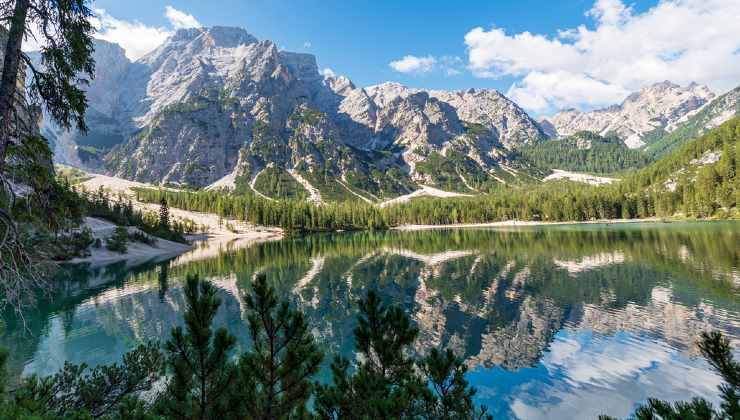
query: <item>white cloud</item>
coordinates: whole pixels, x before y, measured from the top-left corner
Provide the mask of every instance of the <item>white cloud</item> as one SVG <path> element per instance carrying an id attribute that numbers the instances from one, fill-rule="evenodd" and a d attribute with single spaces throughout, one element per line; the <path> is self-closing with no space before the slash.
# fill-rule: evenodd
<path id="1" fill-rule="evenodd" d="M 312 47 L 312 43 L 310 41 L 306 41 L 303 43 L 303 47 L 306 49 L 308 49 Z"/>
<path id="2" fill-rule="evenodd" d="M 584 25 L 559 31 L 557 37 L 525 32 L 510 35 L 500 28 L 474 28 L 465 35 L 468 52 L 468 66 L 478 77 L 516 76 L 524 79 L 512 86 L 510 92 L 539 110 L 564 106 L 597 105 L 616 102 L 627 93 L 649 84 L 667 79 L 683 85 L 693 81 L 708 85 L 714 90 L 723 91 L 737 86 L 740 80 L 740 3 L 736 0 L 663 0 L 647 11 L 637 14 L 620 0 L 597 0 L 587 15 L 594 20 L 593 28 Z"/>
<path id="3" fill-rule="evenodd" d="M 560 109 L 568 107 L 587 108 L 602 107 L 620 102 L 631 92 L 620 86 L 600 81 L 581 73 L 572 73 L 564 71 L 544 72 L 533 71 L 528 74 L 519 82 L 513 84 L 507 93 L 509 97 L 521 106 L 535 113 L 548 112 L 551 108 Z"/>
<path id="4" fill-rule="evenodd" d="M 178 10 L 173 7 L 169 5 L 165 7 L 165 15 L 175 30 L 176 29 L 198 28 L 202 26 L 194 16 Z"/>
<path id="5" fill-rule="evenodd" d="M 623 23 L 631 16 L 631 9 L 623 4 L 621 0 L 596 0 L 592 9 L 587 12 L 587 15 L 603 23 L 613 25 Z"/>
<path id="6" fill-rule="evenodd" d="M 320 73 L 326 78 L 334 78 L 336 77 L 336 73 L 330 68 L 324 68 Z"/>
<path id="7" fill-rule="evenodd" d="M 419 57 L 411 55 L 407 55 L 399 60 L 393 61 L 388 65 L 397 72 L 406 73 L 427 73 L 434 69 L 435 65 L 437 64 L 437 60 L 433 56 Z"/>
<path id="8" fill-rule="evenodd" d="M 122 20 L 115 18 L 102 9 L 94 9 L 97 18 L 93 19 L 93 24 L 98 30 L 96 37 L 119 45 L 126 51 L 126 55 L 130 60 L 135 60 L 156 48 L 159 45 L 168 37 L 172 35 L 172 31 L 166 29 L 161 27 L 151 27 L 137 21 L 131 22 Z"/>

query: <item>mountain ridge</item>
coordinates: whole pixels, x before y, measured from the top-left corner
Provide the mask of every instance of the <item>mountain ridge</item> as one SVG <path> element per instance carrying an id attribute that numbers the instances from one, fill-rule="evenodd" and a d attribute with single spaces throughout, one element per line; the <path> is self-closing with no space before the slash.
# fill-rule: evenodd
<path id="1" fill-rule="evenodd" d="M 717 96 L 706 87 L 693 83 L 683 87 L 668 81 L 663 81 L 645 87 L 629 95 L 621 103 L 586 112 L 571 109 L 562 111 L 545 120 L 557 136 L 568 136 L 580 131 L 590 131 L 601 135 L 614 134 L 620 137 L 629 148 L 640 148 L 646 145 L 645 137 L 659 130 L 663 130 L 678 122 L 685 115 L 712 101 Z"/>
<path id="2" fill-rule="evenodd" d="M 393 83 L 357 88 L 347 77 L 325 78 L 320 74 L 314 55 L 281 51 L 270 41 L 261 41 L 239 28 L 218 27 L 181 30 L 152 52 L 133 63 L 109 52 L 116 49 L 107 44 L 96 53 L 100 67 L 111 68 L 111 75 L 91 84 L 91 130 L 98 138 L 120 136 L 120 142 L 112 147 L 92 141 L 85 145 L 91 155 L 86 155 L 88 165 L 112 174 L 142 181 L 207 186 L 227 176 L 251 178 L 270 164 L 287 172 L 295 170 L 305 175 L 323 172 L 323 178 L 354 179 L 363 174 L 376 186 L 348 185 L 378 196 L 392 196 L 410 192 L 422 183 L 438 185 L 433 175 L 418 173 L 414 167 L 433 153 L 444 156 L 453 150 L 481 182 L 498 183 L 491 174 L 502 171 L 509 148 L 546 137 L 534 119 L 498 91 L 478 90 L 451 92 L 412 89 Z M 120 90 L 107 84 L 112 79 L 126 84 L 127 96 L 105 102 L 94 93 L 105 88 L 113 99 Z M 384 179 L 390 170 L 395 181 Z"/>
<path id="3" fill-rule="evenodd" d="M 43 133 L 55 139 L 58 161 L 134 180 L 156 183 L 255 191 L 270 198 L 319 196 L 331 200 L 357 199 L 386 200 L 430 186 L 460 193 L 485 192 L 499 185 L 533 182 L 547 175 L 525 159 L 517 159 L 517 149 L 543 143 L 590 121 L 579 111 L 563 111 L 573 116 L 535 121 L 528 113 L 496 89 L 473 89 L 449 91 L 410 88 L 393 82 L 357 88 L 347 76 L 323 76 L 313 55 L 282 51 L 270 40 L 259 40 L 242 28 L 217 27 L 180 30 L 153 51 L 132 63 L 119 46 L 96 39 L 96 60 L 103 71 L 89 87 L 88 134 L 65 133 L 47 123 Z M 596 134 L 615 134 L 628 146 L 648 144 L 681 126 L 715 98 L 706 87 L 693 84 L 683 87 L 664 81 L 631 94 L 623 103 L 592 112 L 599 115 L 627 110 L 638 116 L 622 125 L 600 122 Z"/>

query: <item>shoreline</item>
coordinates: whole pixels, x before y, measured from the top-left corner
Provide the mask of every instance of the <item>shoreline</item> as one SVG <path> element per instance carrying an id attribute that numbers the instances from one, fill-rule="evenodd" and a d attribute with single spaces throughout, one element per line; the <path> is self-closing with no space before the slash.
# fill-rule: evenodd
<path id="1" fill-rule="evenodd" d="M 561 221 L 557 222 L 535 221 L 524 221 L 514 220 L 494 222 L 478 223 L 463 223 L 439 225 L 413 224 L 403 225 L 390 228 L 390 230 L 407 231 L 412 231 L 442 229 L 482 228 L 493 227 L 525 227 L 548 226 L 577 225 L 616 224 L 641 223 L 658 223 L 662 222 L 667 223 L 672 222 L 675 220 L 663 218 L 644 218 L 640 219 L 604 219 L 584 221 Z"/>
<path id="2" fill-rule="evenodd" d="M 158 261 L 177 258 L 188 254 L 201 252 L 203 247 L 200 243 L 213 244 L 233 243 L 237 242 L 242 246 L 248 246 L 252 244 L 281 239 L 284 237 L 282 230 L 271 228 L 254 228 L 236 233 L 199 234 L 186 236 L 189 243 L 180 243 L 149 235 L 155 240 L 153 245 L 130 241 L 127 245 L 127 251 L 123 253 L 109 251 L 103 246 L 99 248 L 90 247 L 90 255 L 85 257 L 77 257 L 62 263 L 66 264 L 88 264 L 92 267 L 106 266 L 112 264 L 122 262 L 134 265 L 151 261 Z M 115 229 L 116 225 L 103 219 L 86 217 L 84 225 L 91 229 L 94 238 L 104 240 Z M 126 227 L 130 231 L 140 231 L 134 227 Z"/>

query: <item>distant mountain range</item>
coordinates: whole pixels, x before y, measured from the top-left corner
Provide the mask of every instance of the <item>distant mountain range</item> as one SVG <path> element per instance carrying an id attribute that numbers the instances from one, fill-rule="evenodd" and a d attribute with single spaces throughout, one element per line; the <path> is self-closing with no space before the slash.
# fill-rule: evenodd
<path id="1" fill-rule="evenodd" d="M 320 200 L 358 199 L 376 201 L 405 194 L 426 186 L 468 193 L 485 191 L 499 183 L 516 184 L 541 179 L 547 172 L 517 155 L 516 150 L 585 131 L 618 138 L 629 148 L 643 148 L 657 155 L 679 145 L 686 137 L 710 128 L 738 113 L 738 89 L 717 98 L 708 88 L 694 84 L 684 87 L 667 82 L 655 84 L 629 96 L 622 104 L 591 112 L 568 110 L 539 122 L 530 117 L 522 108 L 496 90 L 478 89 L 451 92 L 408 88 L 392 82 L 358 89 L 347 77 L 322 77 L 313 55 L 280 51 L 272 41 L 260 41 L 240 28 L 216 27 L 180 30 L 157 49 L 133 63 L 125 57 L 122 47 L 104 41 L 96 40 L 96 78 L 87 89 L 89 133 L 64 132 L 45 119 L 44 134 L 54 142 L 57 161 L 139 181 L 252 190 L 268 197 L 304 197 Z"/>

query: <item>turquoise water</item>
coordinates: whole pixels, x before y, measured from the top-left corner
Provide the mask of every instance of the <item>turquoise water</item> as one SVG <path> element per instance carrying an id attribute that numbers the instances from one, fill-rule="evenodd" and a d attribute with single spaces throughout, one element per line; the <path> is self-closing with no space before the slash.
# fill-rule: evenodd
<path id="1" fill-rule="evenodd" d="M 11 349 L 10 372 L 15 375 L 52 374 L 67 361 L 92 364 L 117 362 L 122 354 L 141 341 L 168 339 L 170 328 L 181 323 L 183 308 L 182 281 L 187 273 L 199 273 L 219 286 L 223 304 L 215 321 L 236 335 L 241 349 L 249 346 L 242 297 L 255 274 L 264 273 L 279 291 L 307 314 L 314 334 L 327 352 L 352 357 L 356 302 L 368 289 L 377 289 L 385 300 L 403 306 L 421 330 L 415 351 L 423 353 L 434 347 L 450 347 L 470 365 L 469 379 L 478 389 L 477 399 L 500 418 L 592 418 L 603 413 L 624 417 L 649 396 L 672 400 L 701 395 L 715 401 L 719 379 L 700 356 L 695 342 L 703 329 L 719 330 L 740 344 L 740 222 L 688 223 L 571 226 L 318 235 L 242 247 L 236 244 L 205 247 L 168 261 L 101 267 L 72 266 L 57 278 L 53 299 L 41 297 L 36 309 L 25 312 L 25 329 L 19 319 L 6 314 L 0 345 Z"/>

